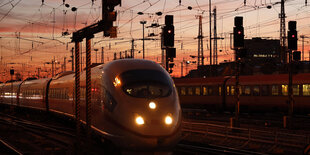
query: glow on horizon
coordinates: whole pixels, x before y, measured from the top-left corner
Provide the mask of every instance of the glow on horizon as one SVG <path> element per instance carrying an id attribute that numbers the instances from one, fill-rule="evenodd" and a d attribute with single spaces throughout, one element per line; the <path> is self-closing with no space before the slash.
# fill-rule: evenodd
<path id="1" fill-rule="evenodd" d="M 76 0 L 66 0 L 65 3 L 70 4 L 69 8 L 65 7 L 61 1 L 49 0 L 45 0 L 43 6 L 41 1 L 35 0 L 23 0 L 18 3 L 18 0 L 2 0 L 0 4 L 0 49 L 1 63 L 0 68 L 1 72 L 0 81 L 8 80 L 10 77 L 8 72 L 11 67 L 13 67 L 24 75 L 24 79 L 36 73 L 38 67 L 42 68 L 41 75 L 47 75 L 46 71 L 50 70 L 51 65 L 46 64 L 54 58 L 62 63 L 65 56 L 67 61 L 69 60 L 71 55 L 70 49 L 75 46 L 71 42 L 70 35 L 62 36 L 62 32 L 68 32 L 71 34 L 76 30 L 96 22 L 101 19 L 100 0 L 94 1 Z M 105 62 L 113 60 L 114 52 L 121 53 L 124 57 L 125 51 L 130 51 L 131 47 L 131 40 L 136 38 L 135 45 L 135 54 L 136 58 L 142 58 L 142 26 L 139 21 L 146 20 L 149 27 L 152 23 L 164 24 L 164 15 L 170 14 L 174 15 L 175 37 L 175 46 L 177 50 L 177 57 L 175 60 L 176 67 L 174 69 L 173 76 L 180 76 L 180 68 L 182 60 L 189 61 L 197 61 L 188 55 L 197 55 L 198 40 L 194 39 L 198 34 L 198 20 L 195 15 L 203 15 L 204 53 L 206 58 L 204 64 L 209 64 L 209 40 L 209 6 L 208 2 L 203 0 L 191 1 L 182 1 L 181 6 L 178 1 L 154 0 L 134 0 L 128 1 L 122 0 L 122 5 L 115 8 L 118 12 L 118 20 L 113 24 L 119 26 L 117 39 L 104 38 L 102 33 L 97 33 L 92 41 L 92 49 L 98 49 L 97 62 L 101 61 L 100 60 L 101 47 L 104 47 L 105 56 Z M 217 13 L 217 35 L 226 39 L 218 41 L 218 48 L 219 62 L 226 60 L 230 61 L 233 60 L 233 52 L 229 47 L 229 33 L 231 33 L 233 28 L 233 18 L 236 16 L 243 16 L 243 21 L 245 29 L 244 33 L 246 38 L 259 37 L 275 39 L 279 39 L 279 22 L 278 15 L 280 11 L 280 4 L 276 4 L 281 0 L 270 0 L 266 3 L 263 1 L 247 0 L 247 5 L 243 5 L 244 0 L 212 0 L 212 10 L 216 5 Z M 310 17 L 310 6 L 305 6 L 303 1 L 292 0 L 287 2 L 285 7 L 286 15 L 286 25 L 289 20 L 296 20 L 298 35 L 310 36 L 310 25 L 308 21 Z M 147 59 L 161 63 L 160 40 L 146 40 L 145 53 Z M 160 28 L 145 28 L 145 36 L 152 33 L 157 35 L 161 32 Z M 196 68 L 196 64 L 190 64 L 186 67 L 184 64 L 184 73 L 192 69 Z M 307 53 L 310 49 L 309 43 L 305 43 L 305 58 L 309 58 Z M 96 62 L 95 50 L 92 51 L 92 62 Z M 66 70 L 71 70 L 71 62 L 66 62 Z M 73 6 L 78 8 L 76 13 L 70 10 Z M 85 40 L 81 46 L 82 51 L 85 52 Z M 160 11 L 164 14 L 158 17 L 155 13 Z M 138 15 L 137 12 L 143 12 L 145 15 Z M 299 50 L 301 50 L 301 42 L 299 42 Z M 157 36 L 151 38 L 158 39 L 161 37 Z M 189 11 L 188 6 L 194 8 Z M 273 7 L 267 10 L 267 6 Z M 61 64 L 55 66 L 60 68 Z"/>

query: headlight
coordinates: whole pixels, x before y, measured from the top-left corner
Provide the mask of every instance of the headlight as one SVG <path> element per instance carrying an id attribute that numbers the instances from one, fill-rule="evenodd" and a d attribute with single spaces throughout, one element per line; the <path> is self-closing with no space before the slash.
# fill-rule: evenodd
<path id="1" fill-rule="evenodd" d="M 156 109 L 156 105 L 155 102 L 150 102 L 149 104 L 149 108 L 152 109 Z"/>
<path id="2" fill-rule="evenodd" d="M 170 117 L 169 115 L 165 117 L 165 123 L 168 125 L 172 124 L 173 121 L 171 115 Z"/>
<path id="3" fill-rule="evenodd" d="M 143 117 L 139 116 L 137 116 L 135 120 L 138 125 L 143 125 L 144 124 L 144 120 Z"/>
<path id="4" fill-rule="evenodd" d="M 116 88 L 118 86 L 121 85 L 121 82 L 119 78 L 117 77 L 116 77 L 114 82 L 113 83 Z"/>

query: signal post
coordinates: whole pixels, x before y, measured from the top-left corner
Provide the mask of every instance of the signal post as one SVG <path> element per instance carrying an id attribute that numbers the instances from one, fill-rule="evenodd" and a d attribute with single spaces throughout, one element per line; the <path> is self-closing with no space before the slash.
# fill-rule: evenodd
<path id="1" fill-rule="evenodd" d="M 289 56 L 288 69 L 288 73 L 289 77 L 288 82 L 288 116 L 284 116 L 283 119 L 283 127 L 286 128 L 292 128 L 293 126 L 293 120 L 294 108 L 293 89 L 293 69 L 292 64 L 293 66 L 292 55 L 295 57 L 293 58 L 295 61 L 299 61 L 300 59 L 300 52 L 296 51 L 293 54 L 293 50 L 297 50 L 297 36 L 296 25 L 296 21 L 289 21 L 288 25 L 289 29 L 288 34 L 288 52 Z"/>
<path id="2" fill-rule="evenodd" d="M 174 48 L 174 33 L 173 16 L 171 15 L 166 15 L 165 18 L 165 26 L 163 27 L 162 40 L 162 49 L 165 49 L 166 51 L 166 70 L 170 73 L 174 72 L 173 71 L 172 68 L 174 67 L 173 58 L 177 57 L 176 56 L 176 48 Z"/>
<path id="3" fill-rule="evenodd" d="M 244 34 L 243 21 L 243 17 L 238 16 L 234 18 L 234 25 L 235 25 L 233 29 L 234 36 L 233 37 L 233 42 L 235 53 L 235 65 L 236 63 L 235 70 L 235 79 L 236 77 L 235 88 L 236 92 L 235 93 L 236 100 L 235 105 L 235 117 L 230 118 L 230 121 L 231 127 L 238 127 L 240 126 L 239 122 L 240 106 L 240 94 L 239 89 L 240 85 L 239 84 L 240 68 L 240 64 L 242 60 L 242 59 L 245 55 L 244 44 Z"/>

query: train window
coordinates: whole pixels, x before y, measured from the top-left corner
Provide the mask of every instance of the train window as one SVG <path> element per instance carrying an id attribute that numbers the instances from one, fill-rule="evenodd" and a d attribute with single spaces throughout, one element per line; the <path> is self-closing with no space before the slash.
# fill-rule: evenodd
<path id="1" fill-rule="evenodd" d="M 251 95 L 251 90 L 250 86 L 244 86 L 244 95 L 248 95 L 246 96 Z"/>
<path id="2" fill-rule="evenodd" d="M 181 95 L 186 95 L 186 88 L 185 87 L 181 87 L 180 90 Z"/>
<path id="3" fill-rule="evenodd" d="M 193 91 L 192 87 L 188 87 L 187 91 L 187 95 L 193 95 Z"/>
<path id="4" fill-rule="evenodd" d="M 170 95 L 172 91 L 173 85 L 172 85 L 170 77 L 166 75 L 166 73 L 160 71 L 154 70 L 131 70 L 123 73 L 120 76 L 123 86 L 122 88 L 124 92 L 128 95 L 135 97 L 142 98 L 150 98 L 165 97 Z"/>
<path id="5" fill-rule="evenodd" d="M 221 96 L 222 94 L 222 87 L 220 86 L 218 86 L 218 93 L 220 94 L 217 94 Z"/>
<path id="6" fill-rule="evenodd" d="M 208 95 L 207 88 L 207 86 L 203 86 L 202 89 L 202 95 L 205 95 L 203 96 Z"/>
<path id="7" fill-rule="evenodd" d="M 230 91 L 231 95 L 233 95 L 235 94 L 235 87 L 234 86 L 230 86 L 231 88 L 231 93 Z"/>
<path id="8" fill-rule="evenodd" d="M 281 85 L 282 91 L 282 95 L 283 95 L 287 96 L 288 94 L 288 85 Z"/>
<path id="9" fill-rule="evenodd" d="M 243 86 L 239 85 L 239 95 L 242 95 L 242 87 Z"/>
<path id="10" fill-rule="evenodd" d="M 293 95 L 299 96 L 299 85 L 294 85 L 292 86 L 293 88 Z"/>
<path id="11" fill-rule="evenodd" d="M 214 88 L 210 86 L 208 88 L 208 93 L 209 95 L 213 95 L 213 90 Z"/>
<path id="12" fill-rule="evenodd" d="M 260 91 L 259 86 L 253 86 L 253 95 L 255 96 L 259 96 L 260 95 Z"/>
<path id="13" fill-rule="evenodd" d="M 195 87 L 195 95 L 200 95 L 201 92 L 200 87 Z"/>
<path id="14" fill-rule="evenodd" d="M 302 87 L 303 91 L 303 95 L 306 96 L 310 96 L 310 84 L 303 84 L 303 89 Z"/>
<path id="15" fill-rule="evenodd" d="M 230 86 L 227 86 L 226 89 L 226 95 L 230 95 Z"/>
<path id="16" fill-rule="evenodd" d="M 261 95 L 264 96 L 268 96 L 268 86 L 267 85 L 263 85 L 262 87 L 261 85 Z"/>
<path id="17" fill-rule="evenodd" d="M 272 85 L 271 90 L 273 96 L 275 96 L 279 95 L 279 89 L 278 85 Z"/>

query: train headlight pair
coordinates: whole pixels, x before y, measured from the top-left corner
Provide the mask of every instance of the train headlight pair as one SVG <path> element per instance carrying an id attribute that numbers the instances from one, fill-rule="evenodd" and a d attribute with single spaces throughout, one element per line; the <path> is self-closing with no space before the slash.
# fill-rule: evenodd
<path id="1" fill-rule="evenodd" d="M 141 116 L 136 116 L 136 117 L 135 121 L 137 125 L 142 125 L 146 122 L 144 122 L 144 118 Z M 171 125 L 173 121 L 173 117 L 172 119 L 171 115 L 167 115 L 164 120 L 166 125 Z"/>

